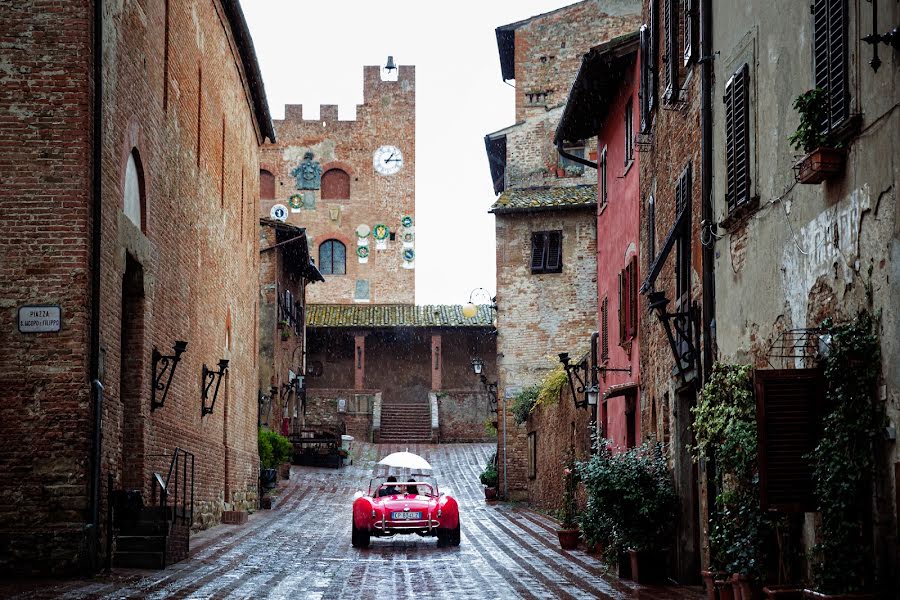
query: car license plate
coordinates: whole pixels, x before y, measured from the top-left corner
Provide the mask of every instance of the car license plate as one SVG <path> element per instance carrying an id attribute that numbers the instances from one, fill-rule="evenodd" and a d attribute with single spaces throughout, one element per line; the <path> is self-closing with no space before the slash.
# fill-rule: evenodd
<path id="1" fill-rule="evenodd" d="M 422 512 L 392 512 L 392 520 L 422 520 Z"/>

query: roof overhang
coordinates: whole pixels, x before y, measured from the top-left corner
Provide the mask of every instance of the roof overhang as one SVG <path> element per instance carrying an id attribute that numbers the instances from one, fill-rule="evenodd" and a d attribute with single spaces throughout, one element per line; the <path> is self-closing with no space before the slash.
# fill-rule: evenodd
<path id="1" fill-rule="evenodd" d="M 611 398 L 619 396 L 623 396 L 637 390 L 637 384 L 633 382 L 626 383 L 613 385 L 606 389 L 603 394 L 602 400 L 605 401 Z"/>
<path id="2" fill-rule="evenodd" d="M 597 135 L 620 88 L 628 68 L 635 60 L 638 52 L 640 35 L 638 30 L 618 37 L 594 47 L 584 55 L 580 68 L 569 94 L 565 108 L 554 137 L 554 143 L 580 141 Z"/>
<path id="3" fill-rule="evenodd" d="M 287 271 L 312 283 L 325 281 L 318 269 L 311 261 L 308 248 L 308 243 L 305 229 L 279 221 L 271 219 L 262 218 L 259 223 L 265 227 L 272 227 L 275 231 L 275 244 L 267 248 L 261 248 L 260 253 L 276 249 L 280 251 L 284 258 L 284 266 Z"/>
<path id="4" fill-rule="evenodd" d="M 222 6 L 229 23 L 240 57 L 246 82 L 251 98 L 254 114 L 261 136 L 275 142 L 275 133 L 268 105 L 262 77 L 249 29 L 241 7 L 239 0 L 222 0 Z"/>

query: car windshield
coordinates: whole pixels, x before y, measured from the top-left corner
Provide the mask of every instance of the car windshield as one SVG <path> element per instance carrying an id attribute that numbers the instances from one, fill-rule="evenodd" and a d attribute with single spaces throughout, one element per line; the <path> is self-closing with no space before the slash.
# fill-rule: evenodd
<path id="1" fill-rule="evenodd" d="M 425 496 L 435 496 L 438 492 L 437 484 L 433 477 L 421 475 L 408 478 L 398 477 L 396 481 L 388 481 L 383 477 L 379 477 L 372 480 L 370 486 L 370 495 L 377 497 L 382 496 L 398 494 L 408 494 L 412 493 Z"/>

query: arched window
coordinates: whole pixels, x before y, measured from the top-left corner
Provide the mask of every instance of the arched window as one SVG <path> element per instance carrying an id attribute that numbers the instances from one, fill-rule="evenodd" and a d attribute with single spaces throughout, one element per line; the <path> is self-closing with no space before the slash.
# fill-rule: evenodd
<path id="1" fill-rule="evenodd" d="M 275 178 L 273 174 L 265 169 L 260 169 L 260 199 L 275 199 Z"/>
<path id="2" fill-rule="evenodd" d="M 324 242 L 319 246 L 319 269 L 322 274 L 338 275 L 342 275 L 346 273 L 346 249 L 344 244 L 337 240 L 332 239 Z"/>
<path id="3" fill-rule="evenodd" d="M 145 198 L 144 175 L 142 164 L 137 149 L 132 149 L 129 155 L 126 167 L 124 190 L 124 213 L 141 231 L 145 231 L 144 225 L 145 207 Z"/>
<path id="4" fill-rule="evenodd" d="M 346 172 L 337 168 L 326 171 L 322 176 L 321 183 L 321 197 L 323 200 L 332 199 L 350 199 L 350 177 Z"/>

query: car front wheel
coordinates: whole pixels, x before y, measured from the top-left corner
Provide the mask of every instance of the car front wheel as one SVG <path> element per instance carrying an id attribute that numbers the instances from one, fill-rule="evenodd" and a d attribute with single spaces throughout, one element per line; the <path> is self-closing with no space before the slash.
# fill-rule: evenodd
<path id="1" fill-rule="evenodd" d="M 358 548 L 368 548 L 370 543 L 370 531 L 358 528 L 357 528 L 354 520 L 352 524 L 351 542 L 353 547 Z"/>
<path id="2" fill-rule="evenodd" d="M 461 542 L 461 534 L 460 525 L 459 522 L 454 529 L 450 531 L 450 544 L 454 546 L 459 546 Z"/>

